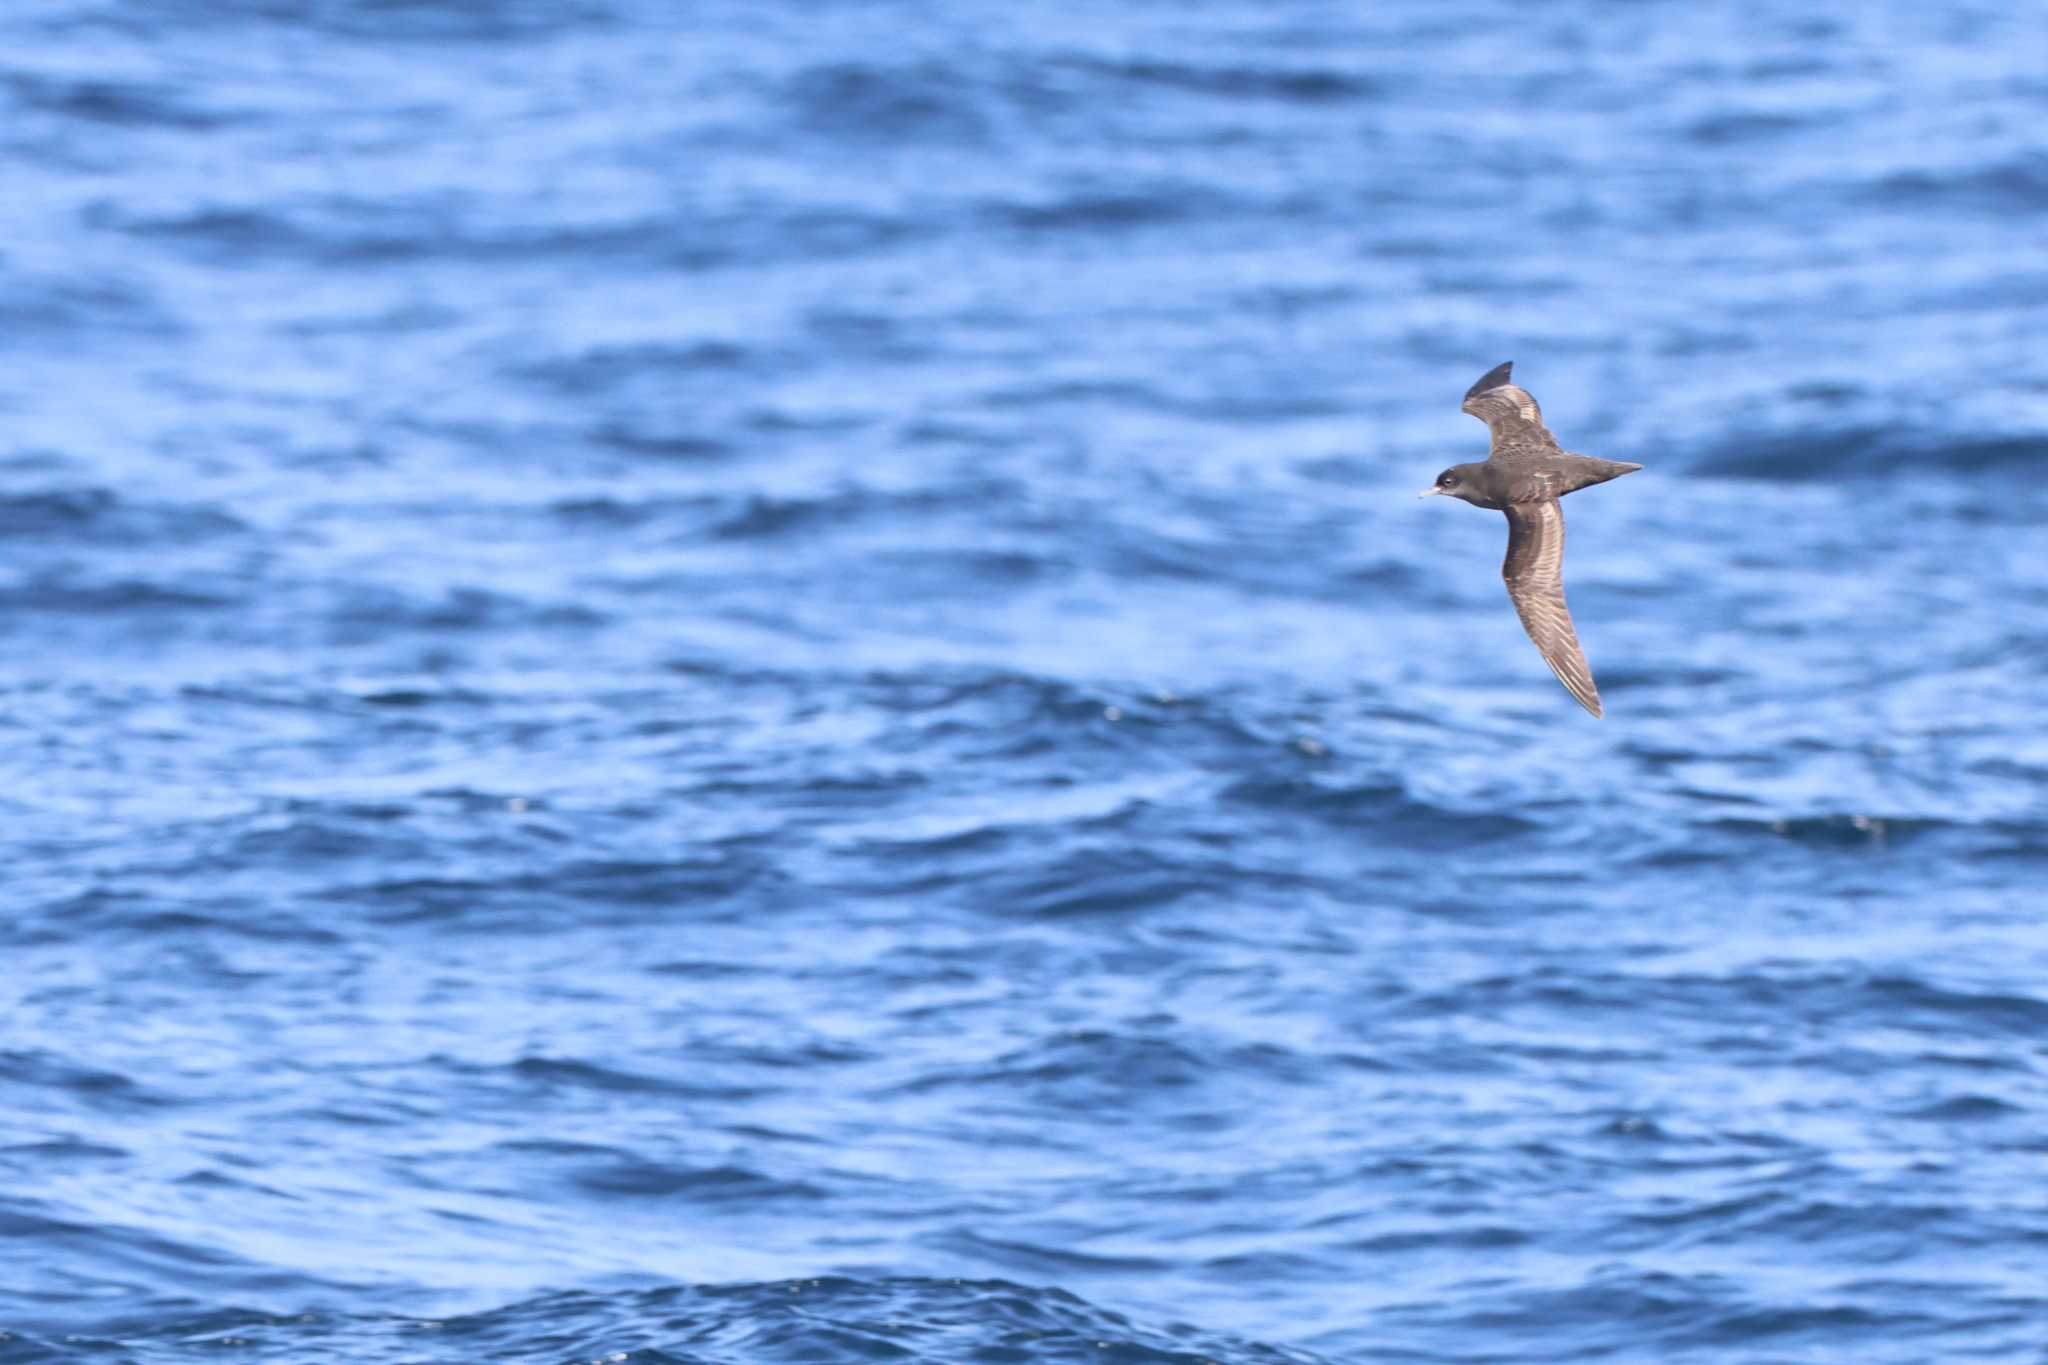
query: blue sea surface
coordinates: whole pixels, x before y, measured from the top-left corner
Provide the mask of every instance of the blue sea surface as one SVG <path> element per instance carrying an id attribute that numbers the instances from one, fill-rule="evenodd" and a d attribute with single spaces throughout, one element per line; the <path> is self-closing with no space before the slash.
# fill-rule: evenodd
<path id="1" fill-rule="evenodd" d="M 1800 4 L 980 0 L 35 0 L 0 15 L 0 1363 L 302 1361 L 1150 1363 L 2040 1361 L 2048 1304 L 2048 14 L 1956 0 Z M 1486 444 L 1459 397 L 1507 359 L 1567 447 L 1646 467 L 1568 501 L 1570 598 L 1609 716 L 1583 715 L 1525 639 L 1499 583 L 1503 519 L 1415 492 Z"/>

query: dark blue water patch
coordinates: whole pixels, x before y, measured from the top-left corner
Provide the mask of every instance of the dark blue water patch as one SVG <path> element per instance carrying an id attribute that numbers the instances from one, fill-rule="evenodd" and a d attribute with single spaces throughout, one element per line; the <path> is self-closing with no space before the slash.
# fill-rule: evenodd
<path id="1" fill-rule="evenodd" d="M 1286 205 L 1263 204 L 1251 197 L 1197 181 L 1157 176 L 1146 181 L 1093 184 L 1085 182 L 1058 185 L 1051 194 L 1029 201 L 1006 199 L 982 205 L 982 216 L 992 226 L 1069 240 L 1077 233 L 1098 233 L 1111 236 L 1238 219 L 1248 215 L 1286 212 Z"/>
<path id="2" fill-rule="evenodd" d="M 1993 1122 L 2021 1115 L 2027 1111 L 2018 1106 L 1989 1096 L 1967 1095 L 1946 1099 L 1909 1111 L 1906 1117 L 1944 1124 L 1961 1122 L 1966 1123 Z"/>
<path id="3" fill-rule="evenodd" d="M 85 487 L 0 497 L 0 534 L 13 540 L 34 539 L 60 543 L 80 541 L 124 548 L 140 548 L 156 543 L 181 544 L 198 542 L 248 531 L 245 523 L 222 507 L 206 504 L 142 504 L 102 487 Z"/>
<path id="4" fill-rule="evenodd" d="M 1078 1273 L 1096 1276 L 1140 1273 L 1165 1269 L 1165 1262 L 1153 1258 L 1099 1254 L 1062 1246 L 1050 1240 L 1044 1244 L 1017 1240 L 998 1240 L 967 1233 L 956 1233 L 944 1240 L 950 1250 L 1021 1273 L 1050 1277 Z"/>
<path id="5" fill-rule="evenodd" d="M 1225 700 L 1183 698 L 1161 691 L 1137 692 L 1127 686 L 1088 684 L 1003 669 L 936 668 L 918 673 L 876 672 L 858 679 L 866 703 L 895 719 L 878 738 L 879 747 L 890 752 L 931 752 L 935 747 L 962 761 L 1019 760 L 1041 757 L 1064 759 L 1054 784 L 1068 783 L 1087 771 L 1130 772 L 1133 760 L 1148 751 L 1173 762 L 1184 744 L 1190 752 L 1249 753 L 1266 747 L 1272 742 Z"/>
<path id="6" fill-rule="evenodd" d="M 70 1064 L 60 1057 L 41 1050 L 10 1050 L 0 1053 L 0 1087 L 26 1091 L 60 1093 L 96 1112 L 119 1113 L 154 1108 L 174 1102 L 171 1097 L 129 1076 Z"/>
<path id="7" fill-rule="evenodd" d="M 398 824 L 390 813 L 379 811 L 328 812 L 303 809 L 280 811 L 277 818 L 235 832 L 206 855 L 234 867 L 273 866 L 303 870 L 323 867 L 330 871 L 347 865 L 402 866 L 426 853 L 427 843 Z"/>
<path id="8" fill-rule="evenodd" d="M 516 380 L 543 384 L 569 395 L 614 393 L 628 386 L 663 382 L 671 384 L 728 383 L 732 374 L 762 374 L 792 362 L 794 354 L 770 352 L 730 341 L 706 339 L 687 342 L 599 348 L 572 356 L 550 358 L 514 367 L 510 373 Z"/>
<path id="9" fill-rule="evenodd" d="M 1225 99 L 1274 100 L 1311 106 L 1339 105 L 1369 100 L 1381 92 L 1381 81 L 1359 72 L 1309 64 L 1181 61 L 1135 55 L 1116 58 L 1076 54 L 1055 61 L 1054 70 L 1071 70 L 1093 78 L 1140 87 L 1152 87 Z"/>
<path id="10" fill-rule="evenodd" d="M 1680 1020 L 1730 1030 L 1767 1017 L 1797 1018 L 1818 1026 L 1914 1031 L 1936 1038 L 2021 1035 L 2038 1026 L 2048 1004 L 2028 997 L 1981 995 L 1947 989 L 1911 976 L 1848 977 L 1803 969 L 1728 975 L 1593 976 L 1571 969 L 1541 966 L 1509 975 L 1470 979 L 1409 995 L 1397 1004 L 1400 1017 L 1429 1018 L 1480 1010 L 1504 1018 L 1562 1011 L 1583 1019 L 1628 1019 L 1654 1001 L 1660 1028 L 1680 1026 Z"/>
<path id="11" fill-rule="evenodd" d="M 211 267 L 285 267 L 297 263 L 334 268 L 396 269 L 411 264 L 496 262 L 504 265 L 595 257 L 647 271 L 701 271 L 836 256 L 858 256 L 905 246 L 938 230 L 941 219 L 917 221 L 884 213 L 837 207 L 799 208 L 764 204 L 757 212 L 709 216 L 678 205 L 674 214 L 626 212 L 598 223 L 579 217 L 537 223 L 470 211 L 462 199 L 426 194 L 400 199 L 373 199 L 334 194 L 295 200 L 272 208 L 212 202 L 189 209 L 140 213 L 102 202 L 83 211 L 81 227 L 165 245 Z"/>
<path id="12" fill-rule="evenodd" d="M 1479 844 L 1513 837 L 1540 827 L 1528 817 L 1447 810 L 1413 799 L 1396 784 L 1353 784 L 1316 775 L 1299 773 L 1264 778 L 1248 777 L 1223 790 L 1222 798 L 1328 821 L 1351 830 L 1372 832 L 1373 837 L 1414 847 L 1467 849 Z"/>
<path id="13" fill-rule="evenodd" d="M 1531 1240 L 1527 1233 L 1511 1228 L 1481 1226 L 1466 1228 L 1441 1228 L 1380 1234 L 1347 1244 L 1347 1249 L 1367 1255 L 1424 1255 L 1444 1251 L 1489 1253 L 1525 1245 Z"/>
<path id="14" fill-rule="evenodd" d="M 567 1155 L 571 1170 L 555 1178 L 565 1178 L 578 1191 L 599 1200 L 637 1201 L 657 1198 L 679 1207 L 722 1208 L 767 1213 L 776 1205 L 813 1206 L 831 1197 L 824 1188 L 808 1182 L 779 1180 L 753 1170 L 729 1165 L 694 1167 L 651 1161 L 635 1153 L 599 1150 Z"/>
<path id="15" fill-rule="evenodd" d="M 721 508 L 708 533 L 720 539 L 741 540 L 777 539 L 806 532 L 828 532 L 880 511 L 884 516 L 897 510 L 896 499 L 876 495 L 864 489 L 850 489 L 824 498 L 784 499 L 757 496 Z"/>
<path id="16" fill-rule="evenodd" d="M 631 1070 L 582 1060 L 530 1055 L 507 1065 L 489 1065 L 438 1056 L 430 1059 L 446 1083 L 460 1089 L 480 1106 L 543 1106 L 553 1111 L 583 1109 L 598 1111 L 634 1097 L 661 1096 L 673 1102 L 700 1105 L 742 1102 L 771 1094 L 777 1087 L 750 1067 L 724 1065 L 692 1053 L 650 1061 L 645 1069 Z M 650 1153 L 637 1151 L 631 1154 L 637 1160 L 656 1161 Z"/>
<path id="17" fill-rule="evenodd" d="M 1700 456 L 1694 467 L 1698 472 L 1714 476 L 1787 481 L 1855 481 L 1905 473 L 1927 476 L 1991 473 L 2029 466 L 2048 454 L 2048 435 L 1978 435 L 1889 426 L 1863 426 L 1784 433 L 1760 433 L 1727 443 Z"/>
<path id="18" fill-rule="evenodd" d="M 1184 861 L 1134 849 L 1098 848 L 1064 855 L 1044 866 L 1001 872 L 974 887 L 970 897 L 992 914 L 1043 919 L 1159 910 L 1185 898 L 1201 895 L 1211 885 L 1215 865 Z"/>
<path id="19" fill-rule="evenodd" d="M 1894 172 L 1866 187 L 1862 198 L 1872 205 L 1909 210 L 1960 209 L 1981 212 L 2037 212 L 2048 205 L 2048 154 L 2033 150 L 1993 163 L 1941 169 L 1916 169 Z"/>
<path id="20" fill-rule="evenodd" d="M 1754 1245 L 1759 1239 L 1776 1244 L 1829 1244 L 1840 1248 L 1843 1262 L 1882 1266 L 1903 1259 L 1916 1244 L 1952 1242 L 1969 1220 L 1958 1220 L 1945 1208 L 1877 1196 L 1855 1204 L 1799 1198 L 1775 1191 L 1765 1191 L 1711 1205 L 1692 1207 L 1679 1214 L 1649 1219 L 1658 1229 L 1658 1241 L 1667 1241 L 1674 1231 L 1681 1241 L 1701 1245 Z"/>
<path id="21" fill-rule="evenodd" d="M 1902 818 L 1871 814 L 1844 814 L 1769 818 L 1724 817 L 1711 821 L 1710 828 L 1745 834 L 1762 834 L 1812 848 L 1827 849 L 1868 850 L 1907 844 L 1924 837 L 1937 836 L 1957 828 L 1951 821 Z"/>
<path id="22" fill-rule="evenodd" d="M 410 0 L 313 0 L 303 5 L 281 0 L 176 0 L 172 7 L 178 22 L 209 23 L 260 31 L 301 29 L 341 40 L 412 43 L 465 56 L 471 44 L 532 43 L 578 29 L 600 29 L 620 19 L 619 8 L 602 0 L 497 0 L 493 3 L 425 4 Z"/>
<path id="23" fill-rule="evenodd" d="M 242 1259 L 216 1250 L 199 1241 L 173 1238 L 142 1230 L 65 1222 L 0 1206 L 0 1237 L 45 1243 L 56 1254 L 69 1258 L 83 1254 L 132 1273 L 160 1275 L 200 1287 L 212 1282 L 246 1280 L 248 1288 L 257 1289 L 265 1277 L 259 1268 Z"/>
<path id="24" fill-rule="evenodd" d="M 919 585 L 925 597 L 944 596 L 971 598 L 1022 586 L 1039 585 L 1072 576 L 1073 568 L 1021 550 L 981 549 L 977 550 L 943 550 L 891 551 L 875 556 L 873 561 L 902 583 Z"/>
<path id="25" fill-rule="evenodd" d="M 1707 146 L 1738 146 L 1771 141 L 1812 125 L 1815 119 L 1812 115 L 1756 111 L 1719 113 L 1698 119 L 1686 128 L 1685 136 Z"/>
<path id="26" fill-rule="evenodd" d="M 205 106 L 193 98 L 195 91 L 168 84 L 88 78 L 65 79 L 23 71 L 0 73 L 0 89 L 30 110 L 117 128 L 158 128 L 196 132 L 212 131 L 243 120 L 247 115 Z"/>
<path id="27" fill-rule="evenodd" d="M 742 847 L 722 851 L 696 850 L 674 861 L 573 859 L 544 869 L 491 878 L 391 877 L 359 882 L 333 881 L 317 892 L 321 900 L 362 910 L 375 922 L 412 925 L 440 924 L 474 933 L 540 930 L 566 914 L 586 923 L 653 912 L 702 922 L 729 919 L 797 894 L 799 888 L 773 860 Z M 501 862 L 531 866 L 536 849 L 507 842 Z"/>
<path id="28" fill-rule="evenodd" d="M 66 1165 L 130 1159 L 133 1154 L 124 1149 L 67 1136 L 46 1141 L 19 1143 L 0 1148 L 0 1160 L 27 1176 L 42 1164 Z"/>
<path id="29" fill-rule="evenodd" d="M 209 591 L 205 582 L 189 578 L 177 585 L 134 578 L 118 578 L 102 581 L 82 580 L 70 574 L 52 572 L 15 587 L 0 588 L 0 605 L 18 621 L 38 615 L 59 616 L 154 618 L 177 617 L 232 608 L 243 600 L 236 588 L 222 581 L 220 592 Z"/>
<path id="30" fill-rule="evenodd" d="M 113 335 L 169 341 L 188 333 L 187 323 L 138 279 L 104 272 L 69 275 L 24 272 L 16 268 L 0 273 L 0 347 L 13 348 L 32 343 L 37 349 L 91 347 L 97 339 Z"/>
<path id="31" fill-rule="evenodd" d="M 542 1057 L 524 1057 L 511 1068 L 521 1082 L 625 1094 L 650 1092 L 668 1088 L 674 1083 L 667 1079 L 635 1074 L 589 1063 Z"/>
<path id="32" fill-rule="evenodd" d="M 1198 1085 L 1211 1074 L 1194 1052 L 1169 1039 L 1090 1031 L 1047 1038 L 1029 1049 L 998 1060 L 1001 1083 L 1057 1090 L 1062 1102 L 1085 1104 L 1113 1095 L 1146 1095 L 1151 1102 L 1172 1103 L 1172 1097 L 1161 1093 L 1186 1089 Z"/>
<path id="33" fill-rule="evenodd" d="M 737 918 L 765 906 L 785 909 L 801 903 L 812 889 L 789 868 L 772 841 L 748 833 L 696 840 L 685 854 L 675 857 L 657 852 L 654 856 L 574 861 L 517 883 L 539 892 L 572 896 L 592 907 L 609 907 L 625 914 L 665 911 L 686 921 L 708 923 Z"/>
<path id="34" fill-rule="evenodd" d="M 1912 976 L 1881 976 L 1862 986 L 1878 1009 L 1900 1023 L 1915 1025 L 1938 1032 L 1984 1031 L 2026 1037 L 2048 1024 L 2048 1001 L 2017 995 L 1973 992 L 1942 987 Z"/>
<path id="35" fill-rule="evenodd" d="M 490 707 L 494 699 L 488 694 L 457 686 L 394 685 L 355 693 L 348 700 L 366 707 L 405 710 L 433 707 L 472 708 Z M 458 788 L 422 794 L 427 797 L 452 800 L 472 809 L 502 798 Z M 349 809 L 349 813 L 374 818 L 392 818 L 402 813 L 402 808 L 393 806 L 357 806 Z"/>
<path id="36" fill-rule="evenodd" d="M 1455 1316 L 1421 1305 L 1399 1311 L 1425 1335 L 1441 1329 L 1571 1343 L 1569 1350 L 1589 1356 L 1656 1351 L 1662 1358 L 1737 1349 L 1769 1359 L 1774 1352 L 1797 1353 L 1909 1341 L 1926 1350 L 1943 1325 L 1931 1316 L 1907 1309 L 1875 1310 L 1852 1305 L 1790 1308 L 1747 1300 L 1727 1278 L 1711 1274 L 1681 1275 L 1614 1268 L 1584 1287 L 1523 1295 L 1502 1295 L 1494 1306 Z M 1478 1360 L 1496 1358 L 1476 1351 L 1441 1358 Z"/>
<path id="37" fill-rule="evenodd" d="M 693 246 L 660 221 L 626 221 L 604 224 L 565 223 L 517 227 L 478 226 L 468 219 L 457 201 L 427 196 L 404 200 L 374 200 L 336 195 L 299 201 L 280 209 L 215 206 L 143 216 L 101 203 L 86 211 L 82 227 L 172 245 L 209 264 L 242 266 L 300 261 L 338 267 L 392 266 L 415 260 L 442 259 L 516 261 L 525 258 L 589 254 L 635 256 L 651 264 L 703 265 L 726 259 L 726 251 L 714 245 Z M 798 221 L 789 229 L 813 237 L 832 232 L 831 224 Z"/>
<path id="38" fill-rule="evenodd" d="M 612 418 L 596 424 L 591 431 L 592 439 L 605 447 L 635 456 L 670 461 L 702 461 L 731 455 L 736 448 L 728 442 L 698 434 L 687 426 L 679 431 L 665 421 Z"/>
<path id="39" fill-rule="evenodd" d="M 516 629 L 571 632 L 604 624 L 608 616 L 578 601 L 539 602 L 475 587 L 457 587 L 426 598 L 379 585 L 360 584 L 331 609 L 322 624 L 336 645 L 365 642 L 404 631 L 438 635 L 487 634 Z"/>
<path id="40" fill-rule="evenodd" d="M 838 62 L 806 68 L 792 77 L 780 92 L 795 132 L 826 142 L 868 148 L 883 147 L 898 152 L 907 141 L 978 147 L 990 141 L 991 125 L 986 106 L 988 83 L 982 72 L 960 69 L 957 63 L 926 62 L 881 66 L 858 62 Z"/>

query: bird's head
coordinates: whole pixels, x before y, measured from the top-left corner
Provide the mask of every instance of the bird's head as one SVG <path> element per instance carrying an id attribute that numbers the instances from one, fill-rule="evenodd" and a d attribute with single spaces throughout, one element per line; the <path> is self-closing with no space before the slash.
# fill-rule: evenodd
<path id="1" fill-rule="evenodd" d="M 1451 467 L 1440 474 L 1432 486 L 1421 491 L 1420 496 L 1445 495 L 1455 497 L 1480 506 L 1490 505 L 1480 477 L 1482 463 L 1468 463 Z"/>

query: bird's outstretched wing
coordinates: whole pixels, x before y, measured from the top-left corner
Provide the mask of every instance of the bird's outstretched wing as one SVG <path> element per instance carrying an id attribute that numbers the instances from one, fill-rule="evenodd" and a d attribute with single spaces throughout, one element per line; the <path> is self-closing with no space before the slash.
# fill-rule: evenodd
<path id="1" fill-rule="evenodd" d="M 1479 418 L 1489 426 L 1494 453 L 1531 446 L 1555 449 L 1557 444 L 1544 425 L 1538 403 L 1526 390 L 1511 382 L 1512 362 L 1504 362 L 1486 374 L 1469 389 L 1462 403 L 1462 410 Z"/>
<path id="2" fill-rule="evenodd" d="M 1559 681 L 1596 718 L 1604 714 L 1600 698 L 1576 634 L 1566 601 L 1561 574 L 1565 537 L 1561 507 L 1556 500 L 1512 504 L 1504 509 L 1510 531 L 1503 573 L 1508 592 L 1526 631 Z"/>

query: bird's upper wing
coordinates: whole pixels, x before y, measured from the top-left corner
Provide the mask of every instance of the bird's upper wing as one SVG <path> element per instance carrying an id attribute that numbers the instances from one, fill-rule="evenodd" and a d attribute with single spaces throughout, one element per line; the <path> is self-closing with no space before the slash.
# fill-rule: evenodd
<path id="1" fill-rule="evenodd" d="M 1568 611 L 1561 574 L 1565 537 L 1562 511 L 1555 499 L 1538 502 L 1509 504 L 1504 510 L 1511 530 L 1503 570 L 1508 592 L 1525 629 L 1554 673 L 1572 695 L 1597 718 L 1604 711 Z"/>
<path id="2" fill-rule="evenodd" d="M 1556 442 L 1544 425 L 1538 403 L 1526 390 L 1510 382 L 1512 362 L 1505 362 L 1486 374 L 1469 389 L 1462 403 L 1462 410 L 1479 418 L 1489 426 L 1494 454 L 1511 453 L 1517 448 L 1556 449 Z"/>

